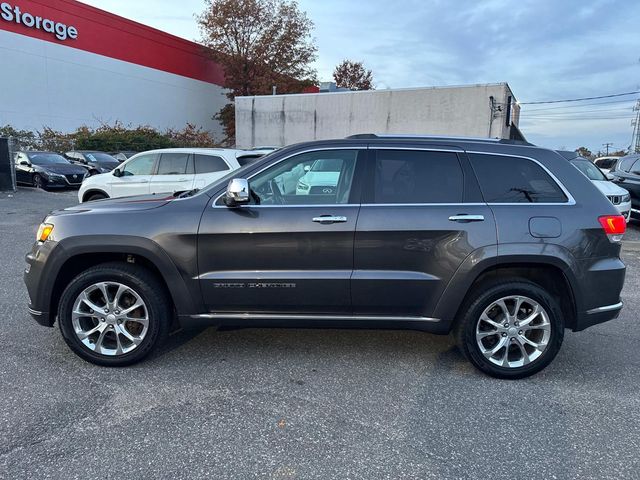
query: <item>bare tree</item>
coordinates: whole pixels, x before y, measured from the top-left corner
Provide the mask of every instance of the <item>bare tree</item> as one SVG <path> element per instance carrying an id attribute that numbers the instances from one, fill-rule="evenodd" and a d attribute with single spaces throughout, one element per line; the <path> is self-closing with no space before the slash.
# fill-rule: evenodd
<path id="1" fill-rule="evenodd" d="M 206 0 L 206 10 L 198 17 L 203 43 L 210 49 L 215 60 L 224 67 L 225 75 L 225 88 L 231 90 L 227 96 L 231 101 L 235 96 L 269 94 L 274 84 L 280 93 L 299 93 L 306 87 L 317 83 L 316 73 L 310 64 L 315 60 L 317 48 L 311 36 L 313 24 L 304 12 L 300 11 L 296 0 Z M 229 103 L 215 116 L 224 124 L 227 142 L 233 143 L 235 135 L 235 118 L 233 106 Z"/>
<path id="2" fill-rule="evenodd" d="M 357 62 L 349 60 L 345 60 L 337 66 L 334 71 L 333 76 L 337 86 L 343 88 L 347 88 L 351 90 L 370 90 L 374 89 L 373 84 L 373 78 L 372 71 L 365 68 L 362 62 Z"/>

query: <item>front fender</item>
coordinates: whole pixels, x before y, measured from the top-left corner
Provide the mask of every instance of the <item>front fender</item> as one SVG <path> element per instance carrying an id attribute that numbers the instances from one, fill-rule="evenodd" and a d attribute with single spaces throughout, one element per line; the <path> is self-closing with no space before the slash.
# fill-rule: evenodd
<path id="1" fill-rule="evenodd" d="M 144 258 L 158 269 L 166 285 L 179 315 L 192 315 L 200 312 L 202 305 L 199 289 L 188 287 L 189 276 L 185 273 L 180 272 L 168 254 L 156 243 L 150 239 L 133 236 L 110 235 L 76 236 L 56 242 L 47 242 L 40 246 L 35 246 L 32 252 L 28 254 L 26 259 L 30 266 L 29 272 L 25 274 L 25 282 L 28 288 L 31 300 L 30 309 L 44 313 L 38 321 L 49 326 L 53 325 L 56 313 L 51 311 L 53 292 L 62 288 L 54 280 L 59 278 L 68 262 L 81 255 L 96 255 L 99 263 L 101 254 L 106 261 L 114 254 L 132 255 Z"/>

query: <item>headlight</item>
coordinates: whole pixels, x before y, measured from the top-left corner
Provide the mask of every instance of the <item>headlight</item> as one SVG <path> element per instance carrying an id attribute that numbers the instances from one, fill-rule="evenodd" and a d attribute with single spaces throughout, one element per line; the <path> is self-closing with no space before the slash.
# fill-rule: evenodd
<path id="1" fill-rule="evenodd" d="M 630 201 L 631 199 L 630 194 L 627 194 L 622 196 L 622 203 L 625 203 Z"/>
<path id="2" fill-rule="evenodd" d="M 302 190 L 309 190 L 309 185 L 306 184 L 302 182 L 299 182 L 298 184 L 298 188 Z"/>
<path id="3" fill-rule="evenodd" d="M 56 178 L 63 179 L 65 178 L 64 175 L 59 174 L 55 173 L 50 173 L 50 171 L 47 175 L 51 178 Z"/>
<path id="4" fill-rule="evenodd" d="M 42 223 L 39 227 L 36 240 L 39 242 L 44 242 L 48 239 L 52 232 L 54 227 L 52 224 Z"/>

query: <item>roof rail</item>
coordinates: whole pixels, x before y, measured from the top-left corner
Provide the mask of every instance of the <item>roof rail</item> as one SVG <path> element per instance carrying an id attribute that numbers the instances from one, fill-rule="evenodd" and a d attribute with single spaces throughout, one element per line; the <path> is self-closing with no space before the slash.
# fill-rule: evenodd
<path id="1" fill-rule="evenodd" d="M 347 139 L 357 139 L 361 140 L 374 139 L 405 139 L 428 140 L 446 140 L 467 141 L 481 143 L 497 143 L 521 145 L 533 145 L 525 141 L 505 139 L 496 138 L 474 137 L 435 135 L 425 135 L 403 134 L 381 134 L 365 133 L 348 136 Z"/>

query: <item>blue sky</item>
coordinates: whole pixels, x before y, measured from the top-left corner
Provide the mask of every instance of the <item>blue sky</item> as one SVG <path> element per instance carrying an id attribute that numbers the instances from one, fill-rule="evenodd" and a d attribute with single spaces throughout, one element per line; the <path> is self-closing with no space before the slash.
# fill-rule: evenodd
<path id="1" fill-rule="evenodd" d="M 373 70 L 377 88 L 394 88 L 502 82 L 508 82 L 520 102 L 588 97 L 640 90 L 640 2 L 615 0 L 518 0 L 406 0 L 394 2 L 380 0 L 324 1 L 300 0 L 300 5 L 315 23 L 314 33 L 319 49 L 316 67 L 322 80 L 330 80 L 334 66 L 344 58 L 360 60 Z M 616 150 L 630 146 L 634 102 L 640 95 L 607 100 L 571 104 L 523 106 L 520 127 L 530 141 L 545 146 L 574 148 L 582 144 L 596 151 L 606 142 L 612 142 Z M 203 0 L 183 0 L 179 2 L 160 0 L 88 0 L 87 3 L 191 40 L 200 38 L 193 14 L 203 10 Z"/>

